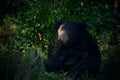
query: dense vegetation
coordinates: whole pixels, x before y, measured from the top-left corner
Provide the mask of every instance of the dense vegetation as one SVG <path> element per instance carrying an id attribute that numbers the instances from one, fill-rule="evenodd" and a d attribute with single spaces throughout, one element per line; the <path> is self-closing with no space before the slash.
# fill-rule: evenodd
<path id="1" fill-rule="evenodd" d="M 56 51 L 57 47 L 57 43 L 54 31 L 54 23 L 59 20 L 83 22 L 87 22 L 88 24 L 88 29 L 98 43 L 99 47 L 102 57 L 101 71 L 100 73 L 96 78 L 92 77 L 87 77 L 86 80 L 104 80 L 102 79 L 109 80 L 114 80 L 119 78 L 120 72 L 120 33 L 119 35 L 120 29 L 120 1 L 118 0 L 1 0 L 0 3 L 0 74 L 2 80 L 69 80 L 71 79 L 66 79 L 63 75 L 59 74 L 49 73 L 45 72 L 44 67 L 44 63 L 45 63 L 47 58 L 48 58 Z"/>

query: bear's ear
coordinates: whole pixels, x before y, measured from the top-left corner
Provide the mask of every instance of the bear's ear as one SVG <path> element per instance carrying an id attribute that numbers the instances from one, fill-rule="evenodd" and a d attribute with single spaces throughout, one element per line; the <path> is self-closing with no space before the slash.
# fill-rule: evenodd
<path id="1" fill-rule="evenodd" d="M 87 23 L 82 22 L 78 22 L 77 25 L 80 31 L 81 30 L 86 30 L 87 26 L 88 26 Z"/>
<path id="2" fill-rule="evenodd" d="M 58 28 L 65 22 L 61 20 L 55 23 L 55 32 L 57 32 Z"/>

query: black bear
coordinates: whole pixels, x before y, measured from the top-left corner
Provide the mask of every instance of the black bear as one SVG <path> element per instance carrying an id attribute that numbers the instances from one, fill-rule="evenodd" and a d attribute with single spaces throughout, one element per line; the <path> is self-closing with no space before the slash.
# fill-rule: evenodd
<path id="1" fill-rule="evenodd" d="M 98 47 L 97 43 L 93 40 L 92 36 L 88 33 L 87 28 L 86 30 L 87 25 L 86 23 L 74 22 L 64 22 L 60 21 L 62 22 L 57 22 L 55 26 L 58 39 L 60 46 L 60 47 L 56 53 L 49 59 L 47 64 L 46 65 L 46 70 L 49 72 L 55 72 L 59 73 L 62 72 L 73 77 L 74 75 L 74 79 L 77 80 L 78 77 L 80 77 L 80 75 L 86 72 L 89 74 L 89 73 L 95 75 L 98 73 L 100 67 L 101 61 L 101 56 Z"/>

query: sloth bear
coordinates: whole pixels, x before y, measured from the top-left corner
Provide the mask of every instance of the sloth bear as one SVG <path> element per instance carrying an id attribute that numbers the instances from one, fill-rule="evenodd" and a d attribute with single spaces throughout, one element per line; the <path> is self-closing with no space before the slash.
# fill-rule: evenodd
<path id="1" fill-rule="evenodd" d="M 59 21 L 61 22 L 57 22 L 55 26 L 57 35 L 58 43 L 59 41 L 60 46 L 56 53 L 49 59 L 47 64 L 46 65 L 46 71 L 50 72 L 63 73 L 71 77 L 75 80 L 76 80 L 82 76 L 80 75 L 87 74 L 85 73 L 90 74 L 96 75 L 99 71 L 100 66 L 101 62 L 101 56 L 98 47 L 97 43 L 94 41 L 92 37 L 89 33 L 86 28 L 87 28 L 87 24 L 86 23 L 78 22 L 67 22 Z"/>

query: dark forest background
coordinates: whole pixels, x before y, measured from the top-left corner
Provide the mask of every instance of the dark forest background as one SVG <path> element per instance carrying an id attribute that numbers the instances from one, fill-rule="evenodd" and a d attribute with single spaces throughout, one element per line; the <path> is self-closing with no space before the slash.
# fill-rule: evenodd
<path id="1" fill-rule="evenodd" d="M 84 22 L 88 23 L 88 31 L 92 34 L 93 38 L 97 41 L 102 57 L 102 62 L 100 71 L 99 75 L 96 76 L 98 77 L 86 77 L 86 79 L 84 80 L 119 80 L 120 78 L 120 33 L 120 0 L 0 0 L 0 80 L 71 80 L 67 78 L 60 74 L 50 73 L 45 72 L 44 67 L 45 62 L 46 64 L 46 59 L 50 57 L 56 50 L 58 47 L 56 35 L 54 32 L 54 23 L 59 20 L 70 21 Z"/>

